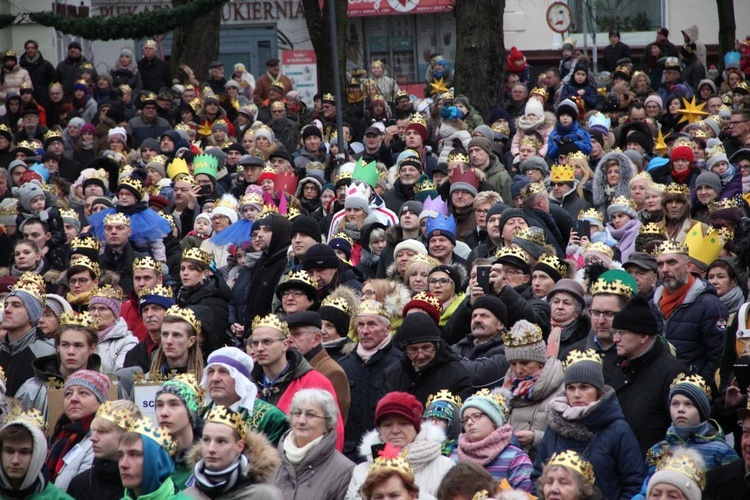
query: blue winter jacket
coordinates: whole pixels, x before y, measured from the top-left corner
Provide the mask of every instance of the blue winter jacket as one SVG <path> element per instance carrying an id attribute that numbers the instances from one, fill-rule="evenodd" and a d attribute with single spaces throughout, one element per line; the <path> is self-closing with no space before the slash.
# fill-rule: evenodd
<path id="1" fill-rule="evenodd" d="M 548 138 L 548 144 L 547 157 L 556 162 L 559 150 L 562 144 L 572 141 L 578 148 L 582 152 L 587 155 L 591 153 L 592 147 L 591 142 L 591 138 L 588 132 L 581 127 L 577 121 L 571 125 L 566 127 L 557 122 L 555 127 L 550 134 Z"/>

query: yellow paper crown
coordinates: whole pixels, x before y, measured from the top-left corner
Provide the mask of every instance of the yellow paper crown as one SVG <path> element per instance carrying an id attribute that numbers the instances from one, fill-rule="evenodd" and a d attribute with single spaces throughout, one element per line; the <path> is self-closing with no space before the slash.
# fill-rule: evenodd
<path id="1" fill-rule="evenodd" d="M 494 255 L 495 260 L 505 257 L 515 257 L 519 259 L 528 264 L 528 257 L 522 249 L 508 247 L 504 247 L 497 250 Z"/>
<path id="2" fill-rule="evenodd" d="M 214 256 L 213 252 L 207 251 L 197 247 L 183 250 L 182 260 L 188 259 L 197 261 L 202 263 L 206 265 L 206 266 L 210 266 L 214 260 Z"/>
<path id="3" fill-rule="evenodd" d="M 121 186 L 125 186 L 129 187 L 137 192 L 142 196 L 146 192 L 142 182 L 138 179 L 133 177 L 128 176 L 123 178 L 119 182 L 118 190 L 121 189 Z"/>
<path id="4" fill-rule="evenodd" d="M 245 433 L 246 424 L 241 414 L 221 405 L 216 405 L 211 408 L 205 419 L 206 423 L 212 422 L 229 426 L 242 437 L 244 437 Z"/>
<path id="5" fill-rule="evenodd" d="M 420 301 L 425 302 L 429 304 L 442 314 L 443 307 L 438 298 L 434 295 L 428 292 L 422 291 L 415 294 L 412 298 L 413 301 Z"/>
<path id="6" fill-rule="evenodd" d="M 335 178 L 335 183 L 337 183 L 341 180 L 346 179 L 351 179 L 352 177 L 352 172 L 346 171 L 338 174 Z"/>
<path id="7" fill-rule="evenodd" d="M 231 210 L 237 211 L 238 208 L 236 198 L 229 196 L 222 196 L 214 205 L 213 209 L 215 210 L 220 207 L 228 208 Z"/>
<path id="8" fill-rule="evenodd" d="M 591 295 L 593 296 L 599 294 L 611 294 L 623 296 L 629 299 L 633 294 L 633 290 L 631 286 L 618 279 L 608 281 L 600 278 L 591 286 Z"/>
<path id="9" fill-rule="evenodd" d="M 24 281 L 19 280 L 11 289 L 11 292 L 16 292 L 21 291 L 29 294 L 35 298 L 41 305 L 44 308 L 46 304 L 46 300 L 45 295 L 43 289 L 40 289 L 38 284 L 32 280 Z"/>
<path id="10" fill-rule="evenodd" d="M 354 240 L 344 232 L 339 232 L 335 234 L 334 234 L 331 240 L 334 239 L 343 239 L 347 241 L 353 248 L 354 244 Z"/>
<path id="11" fill-rule="evenodd" d="M 279 213 L 278 208 L 276 205 L 272 204 L 268 204 L 264 205 L 262 212 L 257 216 L 256 220 L 261 220 L 266 217 L 273 214 L 277 214 Z"/>
<path id="12" fill-rule="evenodd" d="M 431 268 L 435 267 L 440 264 L 436 259 L 427 254 L 416 254 L 408 259 L 406 267 L 407 268 L 413 264 L 419 262 L 427 264 Z"/>
<path id="13" fill-rule="evenodd" d="M 177 182 L 177 175 L 185 175 L 190 176 L 189 168 L 186 161 L 182 158 L 175 158 L 169 165 L 166 170 L 169 177 Z"/>
<path id="14" fill-rule="evenodd" d="M 666 227 L 661 225 L 657 223 L 649 222 L 649 223 L 642 225 L 639 230 L 639 234 L 647 234 L 660 235 L 667 236 L 667 232 Z"/>
<path id="15" fill-rule="evenodd" d="M 550 180 L 553 182 L 573 182 L 575 179 L 575 167 L 571 165 L 565 164 L 554 164 L 551 169 Z"/>
<path id="16" fill-rule="evenodd" d="M 502 336 L 503 342 L 506 347 L 523 347 L 538 343 L 543 341 L 543 336 L 541 328 L 537 325 L 529 322 L 530 328 L 518 329 L 514 331 L 514 329 L 503 332 Z"/>
<path id="17" fill-rule="evenodd" d="M 177 305 L 172 305 L 166 312 L 165 316 L 170 316 L 178 318 L 188 323 L 197 335 L 201 332 L 202 326 L 201 321 L 197 319 L 194 312 L 190 308 L 184 307 L 184 308 Z"/>
<path id="18" fill-rule="evenodd" d="M 622 195 L 617 196 L 611 201 L 610 206 L 624 206 L 629 207 L 635 209 L 634 202 L 626 196 Z"/>
<path id="19" fill-rule="evenodd" d="M 534 148 L 538 150 L 541 148 L 542 144 L 539 139 L 534 136 L 529 134 L 530 135 L 525 135 L 521 138 L 519 146 L 529 146 Z"/>
<path id="20" fill-rule="evenodd" d="M 286 218 L 291 221 L 292 220 L 296 217 L 302 215 L 300 210 L 297 207 L 291 206 L 288 209 Z"/>
<path id="21" fill-rule="evenodd" d="M 137 294 L 139 298 L 144 297 L 147 295 L 154 295 L 167 298 L 173 298 L 174 294 L 172 288 L 168 286 L 162 284 L 158 284 L 152 288 L 144 288 L 139 290 Z"/>
<path id="22" fill-rule="evenodd" d="M 561 466 L 571 469 L 581 476 L 586 481 L 590 484 L 594 484 L 595 478 L 593 467 L 590 462 L 589 462 L 576 452 L 571 450 L 567 450 L 562 452 L 553 454 L 546 467 Z"/>
<path id="23" fill-rule="evenodd" d="M 368 470 L 368 474 L 377 473 L 383 471 L 393 471 L 399 474 L 407 477 L 413 479 L 414 474 L 410 464 L 406 459 L 406 450 L 403 451 L 389 443 L 387 443 L 384 449 L 380 451 L 378 456 L 374 459 Z"/>
<path id="24" fill-rule="evenodd" d="M 536 231 L 531 228 L 518 228 L 514 233 L 513 237 L 529 241 L 543 247 L 547 243 L 546 236 L 543 231 Z"/>
<path id="25" fill-rule="evenodd" d="M 508 125 L 502 122 L 496 122 L 492 124 L 491 129 L 495 132 L 502 133 L 500 134 L 510 135 L 510 129 Z"/>
<path id="26" fill-rule="evenodd" d="M 430 395 L 426 401 L 425 408 L 429 407 L 433 403 L 439 401 L 443 401 L 451 403 L 459 408 L 463 405 L 462 398 L 458 395 L 453 395 L 450 391 L 446 390 L 441 390 L 435 394 Z"/>
<path id="27" fill-rule="evenodd" d="M 573 365 L 577 363 L 587 361 L 596 363 L 603 367 L 603 361 L 601 355 L 597 353 L 594 349 L 586 349 L 585 351 L 579 350 L 574 350 L 570 352 L 563 363 L 565 370 L 569 369 Z"/>
<path id="28" fill-rule="evenodd" d="M 32 408 L 26 411 L 23 411 L 20 406 L 15 406 L 8 413 L 4 420 L 4 425 L 6 426 L 15 423 L 25 423 L 33 426 L 45 432 L 47 431 L 48 425 L 41 411 L 35 408 Z"/>
<path id="29" fill-rule="evenodd" d="M 657 472 L 662 470 L 675 472 L 684 476 L 697 485 L 701 491 L 705 488 L 706 480 L 706 475 L 704 466 L 700 461 L 700 455 L 693 450 L 685 449 L 680 450 L 678 449 L 665 456 L 657 465 Z M 683 486 L 690 489 L 690 484 L 688 483 Z M 700 497 L 700 490 L 695 494 Z"/>
<path id="30" fill-rule="evenodd" d="M 544 98 L 546 101 L 548 97 L 548 93 L 545 87 L 533 87 L 529 93 L 529 95 L 531 95 L 535 94 L 540 96 Z"/>
<path id="31" fill-rule="evenodd" d="M 718 200 L 711 201 L 709 204 L 709 212 L 712 213 L 718 210 L 733 209 L 740 208 L 744 202 L 740 196 Z"/>
<path id="32" fill-rule="evenodd" d="M 426 191 L 437 191 L 437 185 L 432 179 L 427 178 L 419 182 L 414 185 L 414 190 L 415 194 L 417 194 Z"/>
<path id="33" fill-rule="evenodd" d="M 669 183 L 663 191 L 668 194 L 672 194 L 689 195 L 690 193 L 690 186 L 686 185 L 674 183 Z"/>
<path id="34" fill-rule="evenodd" d="M 702 391 L 707 397 L 710 401 L 712 398 L 712 394 L 710 386 L 708 385 L 703 377 L 697 374 L 692 374 L 680 373 L 673 381 L 670 386 L 670 390 L 679 384 L 688 384 L 696 387 Z"/>
<path id="35" fill-rule="evenodd" d="M 72 219 L 79 220 L 79 217 L 77 212 L 73 209 L 60 209 L 60 213 L 62 218 L 68 218 Z"/>
<path id="36" fill-rule="evenodd" d="M 131 223 L 130 219 L 125 215 L 121 213 L 117 212 L 116 213 L 112 213 L 105 216 L 103 221 L 105 226 L 110 225 L 119 225 L 121 224 L 130 227 Z"/>
<path id="37" fill-rule="evenodd" d="M 544 253 L 539 257 L 537 264 L 545 264 L 553 269 L 563 278 L 568 278 L 568 267 L 565 262 L 560 260 L 557 256 Z"/>
<path id="38" fill-rule="evenodd" d="M 79 266 L 84 267 L 90 270 L 96 277 L 100 277 L 100 268 L 99 263 L 92 260 L 85 256 L 79 256 L 71 261 L 69 269 L 75 267 Z"/>
<path id="39" fill-rule="evenodd" d="M 125 409 L 115 409 L 112 401 L 106 401 L 100 405 L 100 406 L 96 413 L 95 417 L 108 421 L 112 423 L 121 429 L 125 430 L 130 428 L 133 419 L 132 416 L 132 412 Z"/>
<path id="40" fill-rule="evenodd" d="M 525 199 L 542 192 L 546 191 L 546 187 L 544 183 L 540 182 L 532 182 L 523 187 L 521 191 L 521 197 Z"/>
<path id="41" fill-rule="evenodd" d="M 156 271 L 158 275 L 161 275 L 163 267 L 161 262 L 158 261 L 148 255 L 138 258 L 134 259 L 132 267 L 133 270 L 138 269 L 148 269 Z"/>
<path id="42" fill-rule="evenodd" d="M 472 398 L 479 398 L 488 399 L 495 402 L 500 408 L 503 413 L 506 422 L 509 415 L 510 410 L 504 396 L 498 392 L 494 392 L 487 388 L 485 388 L 478 391 L 468 398 L 467 399 L 466 403 L 468 403 L 468 400 Z"/>
<path id="43" fill-rule="evenodd" d="M 678 241 L 669 239 L 661 243 L 654 251 L 655 255 L 676 254 L 685 255 L 689 255 L 689 250 L 686 244 Z"/>
<path id="44" fill-rule="evenodd" d="M 335 102 L 335 97 L 333 94 L 329 93 L 324 93 L 322 99 L 322 101 L 331 101 Z"/>
<path id="45" fill-rule="evenodd" d="M 99 325 L 99 321 L 88 313 L 84 311 L 77 313 L 74 311 L 68 311 L 61 314 L 59 321 L 61 326 L 74 327 L 79 327 L 89 329 L 97 330 Z"/>
<path id="46" fill-rule="evenodd" d="M 359 304 L 357 315 L 377 315 L 385 317 L 390 319 L 390 314 L 385 306 L 381 303 L 377 301 L 373 300 L 365 300 Z"/>
<path id="47" fill-rule="evenodd" d="M 461 151 L 453 150 L 448 155 L 447 159 L 448 163 L 456 162 L 460 162 L 470 164 L 471 162 L 469 155 Z"/>
<path id="48" fill-rule="evenodd" d="M 13 204 L 9 206 L 0 205 L 0 216 L 18 215 L 18 209 L 18 205 L 17 201 Z"/>
<path id="49" fill-rule="evenodd" d="M 96 287 L 92 296 L 93 297 L 102 297 L 111 299 L 122 302 L 123 298 L 123 290 L 118 287 L 116 288 L 108 284 L 101 287 Z"/>
<path id="50" fill-rule="evenodd" d="M 240 207 L 243 207 L 247 205 L 256 204 L 262 206 L 264 205 L 264 201 L 261 195 L 257 193 L 250 193 L 244 195 L 240 197 L 239 202 Z"/>
<path id="51" fill-rule="evenodd" d="M 581 210 L 578 215 L 578 220 L 581 220 L 585 218 L 592 218 L 598 220 L 603 226 L 603 215 L 594 208 L 590 208 L 585 210 Z"/>
<path id="52" fill-rule="evenodd" d="M 328 296 L 321 302 L 321 307 L 332 307 L 340 310 L 346 314 L 350 316 L 354 313 L 353 312 L 347 300 L 342 297 L 334 297 Z"/>
<path id="53" fill-rule="evenodd" d="M 269 314 L 265 316 L 256 316 L 252 322 L 252 330 L 263 327 L 271 328 L 281 332 L 284 338 L 288 338 L 290 334 L 288 324 L 275 314 Z"/>
<path id="54" fill-rule="evenodd" d="M 26 271 L 18 279 L 18 283 L 26 283 L 37 288 L 39 294 L 42 296 L 46 295 L 46 284 L 43 277 L 30 271 Z"/>
<path id="55" fill-rule="evenodd" d="M 425 127 L 427 127 L 427 123 L 425 117 L 420 113 L 413 113 L 409 118 L 409 124 L 420 124 L 424 126 Z"/>
<path id="56" fill-rule="evenodd" d="M 566 158 L 568 161 L 573 160 L 581 160 L 588 161 L 588 156 L 581 151 L 576 151 L 568 154 Z"/>
<path id="57" fill-rule="evenodd" d="M 586 247 L 584 252 L 597 252 L 605 254 L 610 260 L 615 256 L 612 248 L 606 244 L 602 242 L 597 242 L 590 244 Z"/>
<path id="58" fill-rule="evenodd" d="M 176 224 L 173 216 L 163 211 L 158 211 L 157 214 L 168 222 L 173 230 L 176 228 Z"/>
<path id="59" fill-rule="evenodd" d="M 317 289 L 319 285 L 318 279 L 306 271 L 301 270 L 294 272 L 290 271 L 286 276 L 285 282 L 295 281 L 297 282 L 301 282 L 314 288 Z"/>
<path id="60" fill-rule="evenodd" d="M 137 433 L 154 441 L 171 456 L 176 450 L 176 444 L 173 440 L 168 429 L 165 427 L 156 427 L 149 418 L 143 418 L 130 421 L 127 431 Z"/>
<path id="61" fill-rule="evenodd" d="M 634 180 L 640 179 L 644 179 L 647 180 L 649 184 L 653 181 L 652 177 L 651 176 L 648 172 L 644 171 L 636 174 L 635 174 L 631 180 L 631 184 Z"/>
<path id="62" fill-rule="evenodd" d="M 688 256 L 699 261 L 706 265 L 708 265 L 718 258 L 727 240 L 723 240 L 717 228 L 709 227 L 704 237 L 702 230 L 701 223 L 697 222 L 687 233 L 684 244 L 688 247 Z"/>

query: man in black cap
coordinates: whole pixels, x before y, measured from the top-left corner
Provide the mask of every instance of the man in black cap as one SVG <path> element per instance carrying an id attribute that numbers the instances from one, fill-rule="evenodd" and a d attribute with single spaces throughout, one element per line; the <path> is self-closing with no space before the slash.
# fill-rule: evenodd
<path id="1" fill-rule="evenodd" d="M 335 391 L 344 423 L 348 414 L 350 402 L 350 390 L 348 378 L 342 367 L 328 355 L 327 351 L 322 345 L 322 337 L 321 333 L 322 321 L 319 313 L 311 311 L 301 311 L 285 317 L 290 333 L 289 340 L 289 347 L 298 351 L 309 362 L 313 369 L 318 371 L 331 381 Z"/>
<path id="2" fill-rule="evenodd" d="M 67 57 L 57 65 L 55 79 L 55 81 L 60 82 L 62 85 L 66 96 L 72 96 L 73 92 L 73 86 L 80 73 L 80 68 L 83 63 L 89 62 L 87 58 L 82 55 L 82 45 L 77 41 L 73 41 L 69 43 Z M 95 67 L 92 71 L 92 81 L 96 80 L 98 76 Z"/>
<path id="3" fill-rule="evenodd" d="M 614 72 L 617 66 L 617 61 L 624 58 L 631 58 L 631 51 L 629 46 L 620 41 L 620 32 L 616 28 L 609 31 L 609 37 L 610 45 L 605 48 L 603 52 L 604 58 L 603 69 L 611 73 Z"/>
<path id="4" fill-rule="evenodd" d="M 290 79 L 285 75 L 281 74 L 279 58 L 271 58 L 266 61 L 266 73 L 259 77 L 256 81 L 256 85 L 253 97 L 254 103 L 260 108 L 269 97 L 271 86 L 274 82 L 278 82 L 282 83 L 286 92 L 293 90 L 293 85 Z"/>
<path id="5" fill-rule="evenodd" d="M 156 94 L 150 92 L 140 96 L 136 103 L 141 110 L 141 114 L 130 119 L 127 124 L 128 135 L 133 137 L 135 147 L 140 147 L 141 143 L 147 138 L 159 139 L 167 131 L 173 129 L 168 121 L 158 115 Z"/>
<path id="6" fill-rule="evenodd" d="M 671 423 L 670 408 L 665 404 L 669 399 L 670 386 L 677 375 L 689 371 L 670 351 L 668 344 L 658 336 L 659 332 L 658 325 L 647 300 L 641 294 L 636 294 L 614 318 L 612 323 L 613 337 L 618 357 L 616 363 L 620 370 L 615 372 L 608 384 L 615 390 L 626 421 L 636 433 L 641 451 L 644 456 L 649 447 L 662 440 Z"/>
<path id="7" fill-rule="evenodd" d="M 332 247 L 322 243 L 311 246 L 306 252 L 302 261 L 302 269 L 309 272 L 318 280 L 318 300 L 321 301 L 331 293 L 337 286 L 344 285 L 356 291 L 361 291 L 362 283 L 352 267 L 340 260 Z"/>
<path id="8" fill-rule="evenodd" d="M 23 128 L 15 134 L 15 142 L 18 143 L 22 141 L 37 140 L 40 142 L 44 142 L 44 137 L 48 130 L 47 127 L 40 124 L 40 114 L 38 109 L 35 105 L 29 107 L 25 107 L 21 110 L 21 114 L 23 122 Z"/>
<path id="9" fill-rule="evenodd" d="M 208 67 L 209 71 L 209 78 L 200 86 L 204 89 L 206 85 L 210 87 L 216 96 L 225 93 L 225 85 L 227 81 L 225 77 L 225 72 L 224 65 L 221 61 L 215 60 L 210 62 Z"/>
<path id="10" fill-rule="evenodd" d="M 423 170 L 423 165 L 419 158 L 415 157 L 405 157 L 398 163 L 397 167 L 398 177 L 391 188 L 384 192 L 382 197 L 387 207 L 396 213 L 404 203 L 413 199 L 415 186 Z M 367 134 L 379 133 L 375 127 L 370 127 L 366 133 Z"/>
<path id="11" fill-rule="evenodd" d="M 146 40 L 143 44 L 143 58 L 137 62 L 139 74 L 140 73 L 144 90 L 156 93 L 163 87 L 172 87 L 172 78 L 170 65 L 157 56 L 157 43 L 153 40 Z"/>
<path id="12" fill-rule="evenodd" d="M 656 259 L 650 254 L 643 252 L 633 252 L 623 266 L 623 268 L 636 279 L 637 287 L 637 293 L 643 296 L 647 299 L 661 329 L 661 319 L 656 306 L 653 301 L 654 293 L 656 289 L 658 280 L 658 267 Z"/>
<path id="13" fill-rule="evenodd" d="M 247 154 L 240 157 L 237 166 L 237 175 L 230 193 L 238 199 L 245 194 L 247 188 L 251 185 L 257 185 L 259 177 L 264 167 L 264 159 L 257 156 Z"/>
<path id="14" fill-rule="evenodd" d="M 323 141 L 322 131 L 315 125 L 308 125 L 301 130 L 302 144 L 298 150 L 297 158 L 294 160 L 296 170 L 300 170 L 306 167 L 307 163 L 311 161 L 325 163 L 325 154 L 320 148 Z"/>
<path id="15" fill-rule="evenodd" d="M 373 124 L 365 130 L 364 137 L 364 142 L 365 150 L 362 154 L 361 158 L 367 163 L 374 161 L 383 163 L 389 169 L 394 163 L 392 150 L 384 143 L 385 134 L 385 130 Z"/>
<path id="16" fill-rule="evenodd" d="M 311 217 L 302 215 L 296 217 L 292 220 L 291 231 L 291 244 L 293 255 L 288 268 L 295 271 L 301 269 L 304 256 L 308 249 L 314 245 L 322 242 L 322 235 L 318 222 Z"/>

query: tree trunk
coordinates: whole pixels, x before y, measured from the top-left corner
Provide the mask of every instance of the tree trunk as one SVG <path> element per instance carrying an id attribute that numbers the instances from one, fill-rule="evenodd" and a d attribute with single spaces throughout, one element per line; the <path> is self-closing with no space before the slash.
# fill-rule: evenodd
<path id="1" fill-rule="evenodd" d="M 178 65 L 185 64 L 192 69 L 198 82 L 206 82 L 208 75 L 208 66 L 211 61 L 218 59 L 220 46 L 220 28 L 222 7 L 220 6 L 207 15 L 195 21 L 174 30 L 170 62 L 173 78 L 179 78 Z M 176 7 L 187 3 L 191 0 L 172 0 L 172 5 Z"/>
<path id="2" fill-rule="evenodd" d="M 505 0 L 455 0 L 454 12 L 456 21 L 456 55 L 455 82 L 456 94 L 460 93 L 471 97 L 471 103 L 486 119 L 491 109 L 503 103 L 503 87 L 505 67 L 505 54 L 503 28 L 503 19 Z"/>
<path id="3" fill-rule="evenodd" d="M 719 27 L 719 56 L 720 70 L 724 70 L 724 62 L 723 55 L 728 52 L 734 50 L 734 44 L 736 28 L 734 10 L 734 0 L 716 0 L 718 13 Z"/>
<path id="4" fill-rule="evenodd" d="M 347 22 L 347 10 L 348 2 L 341 0 L 325 0 L 321 11 L 319 0 L 302 0 L 305 17 L 311 41 L 317 58 L 318 88 L 320 93 L 333 92 L 334 86 L 333 55 L 330 32 L 330 25 L 328 11 L 328 2 L 335 1 L 337 32 L 338 55 L 340 72 L 338 77 L 343 89 L 346 64 L 345 38 Z"/>

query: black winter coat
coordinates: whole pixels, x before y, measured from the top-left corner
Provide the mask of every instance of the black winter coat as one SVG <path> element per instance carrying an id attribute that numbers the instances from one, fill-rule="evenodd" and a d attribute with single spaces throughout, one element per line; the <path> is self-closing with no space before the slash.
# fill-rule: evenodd
<path id="1" fill-rule="evenodd" d="M 34 88 L 33 95 L 35 100 L 40 103 L 45 103 L 48 99 L 47 93 L 49 88 L 49 84 L 55 81 L 55 68 L 52 63 L 43 58 L 41 53 L 38 54 L 38 58 L 33 62 L 29 61 L 25 53 L 20 56 L 19 62 L 20 66 L 28 71 Z"/>
<path id="2" fill-rule="evenodd" d="M 148 373 L 151 365 L 151 356 L 149 355 L 147 346 L 145 340 L 140 342 L 127 353 L 123 365 L 124 368 L 134 367 L 136 366 L 141 368 L 144 373 Z"/>
<path id="3" fill-rule="evenodd" d="M 384 389 L 382 395 L 394 391 L 407 392 L 413 395 L 425 406 L 430 395 L 435 394 L 441 390 L 449 390 L 453 395 L 458 395 L 464 400 L 474 392 L 467 370 L 462 364 L 457 355 L 446 347 L 443 342 L 439 342 L 434 358 L 423 368 L 417 371 L 405 353 L 401 356 L 400 361 L 389 366 L 384 372 Z"/>
<path id="4" fill-rule="evenodd" d="M 99 264 L 102 271 L 108 270 L 117 272 L 120 276 L 119 285 L 123 289 L 125 296 L 129 296 L 133 289 L 133 274 L 132 267 L 134 259 L 143 258 L 145 254 L 135 251 L 129 244 L 124 247 L 122 254 L 116 255 L 109 246 L 105 246 L 104 251 L 99 257 Z"/>
<path id="5" fill-rule="evenodd" d="M 474 389 L 478 389 L 486 387 L 494 387 L 502 385 L 505 375 L 510 365 L 505 356 L 505 347 L 500 333 L 489 341 L 479 344 L 475 344 L 473 335 L 469 335 L 451 347 L 451 350 L 459 356 L 462 364 L 467 371 Z"/>
<path id="6" fill-rule="evenodd" d="M 208 329 L 204 324 L 204 340 L 201 346 L 202 353 L 205 358 L 215 350 L 228 345 L 230 338 L 226 331 L 229 325 L 229 316 L 228 305 L 231 299 L 231 291 L 225 281 L 218 275 L 210 275 L 204 283 L 190 289 L 183 287 L 178 291 L 175 301 L 177 305 L 184 307 L 189 306 L 202 306 L 210 309 L 210 324 Z M 205 320 L 201 316 L 201 321 Z"/>
<path id="7" fill-rule="evenodd" d="M 717 467 L 707 472 L 706 477 L 706 484 L 702 498 L 705 500 L 744 500 L 750 497 L 750 485 L 745 479 L 746 470 L 744 460 L 738 460 L 726 465 Z"/>
<path id="8" fill-rule="evenodd" d="M 172 79 L 170 65 L 164 61 L 155 56 L 150 62 L 144 56 L 138 63 L 138 70 L 141 76 L 143 90 L 147 90 L 158 93 L 161 87 L 172 87 Z"/>
<path id="9" fill-rule="evenodd" d="M 407 201 L 414 199 L 414 185 L 406 186 L 401 183 L 400 179 L 397 179 L 394 183 L 393 187 L 383 193 L 382 198 L 387 208 L 398 214 L 401 206 Z"/>
<path id="10" fill-rule="evenodd" d="M 72 479 L 67 489 L 67 493 L 77 500 L 119 500 L 123 497 L 124 491 L 120 477 L 119 470 L 118 461 L 114 460 L 105 460 L 94 458 L 93 467 L 79 474 Z"/>

